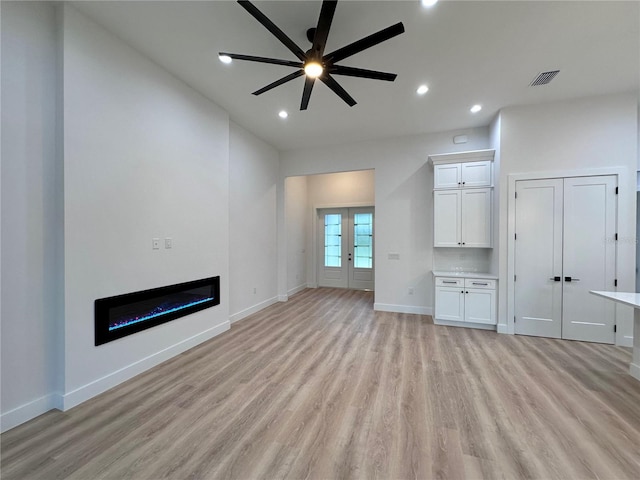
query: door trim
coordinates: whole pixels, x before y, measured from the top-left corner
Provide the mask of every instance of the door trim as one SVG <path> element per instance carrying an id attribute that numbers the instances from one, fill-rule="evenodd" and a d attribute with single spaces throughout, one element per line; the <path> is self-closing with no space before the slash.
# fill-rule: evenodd
<path id="1" fill-rule="evenodd" d="M 515 334 L 514 316 L 515 312 L 515 286 L 514 282 L 515 268 L 515 193 L 516 181 L 549 179 L 573 177 L 582 177 L 612 175 L 617 176 L 617 185 L 622 189 L 618 201 L 618 208 L 616 216 L 616 222 L 618 226 L 618 233 L 621 239 L 635 237 L 635 232 L 629 232 L 623 231 L 621 219 L 623 220 L 632 215 L 626 204 L 626 197 L 630 194 L 636 195 L 636 174 L 630 175 L 629 169 L 622 167 L 606 167 L 589 169 L 534 172 L 507 175 L 507 263 L 506 282 L 499 282 L 499 300 L 506 292 L 506 316 L 504 310 L 504 304 L 500 301 L 499 310 L 499 322 L 497 328 L 498 333 Z M 621 267 L 621 246 L 619 242 L 616 258 L 616 269 L 618 273 L 618 291 L 630 291 L 635 289 L 635 268 L 633 278 L 626 278 Z M 618 328 L 616 335 L 615 345 L 632 346 L 634 339 L 624 335 L 623 329 Z M 633 318 L 626 319 L 627 313 L 616 307 L 616 319 L 617 323 L 627 322 L 633 327 Z M 622 255 L 623 260 L 627 261 L 628 257 Z M 627 191 L 632 183 L 632 191 Z M 635 251 L 635 242 L 632 247 Z M 632 182 L 628 181 L 631 177 Z"/>
<path id="2" fill-rule="evenodd" d="M 307 256 L 307 267 L 310 268 L 310 277 L 314 282 L 307 285 L 311 288 L 318 288 L 319 284 L 319 278 L 318 263 L 317 259 L 319 254 L 319 233 L 318 226 L 319 210 L 338 208 L 371 208 L 375 210 L 375 205 L 373 205 L 369 202 L 349 202 L 351 203 L 329 204 L 314 204 L 312 208 L 311 225 L 311 233 L 312 237 L 311 246 L 311 257 Z M 376 220 L 374 214 L 374 226 Z M 309 264 L 309 258 L 313 259 Z M 374 274 L 374 282 L 375 280 L 375 272 Z"/>

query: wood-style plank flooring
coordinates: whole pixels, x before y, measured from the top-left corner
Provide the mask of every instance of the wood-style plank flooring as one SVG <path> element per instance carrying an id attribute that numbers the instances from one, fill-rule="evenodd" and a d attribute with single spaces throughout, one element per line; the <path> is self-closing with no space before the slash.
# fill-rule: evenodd
<path id="1" fill-rule="evenodd" d="M 231 330 L 65 413 L 53 411 L 1 435 L 2 479 L 87 479 L 332 478 L 393 479 L 470 478 L 611 479 L 640 478 L 640 383 L 628 374 L 631 350 L 612 346 L 499 334 L 493 332 L 434 326 L 429 316 L 373 312 L 373 293 L 333 289 L 310 289 L 234 324 Z"/>

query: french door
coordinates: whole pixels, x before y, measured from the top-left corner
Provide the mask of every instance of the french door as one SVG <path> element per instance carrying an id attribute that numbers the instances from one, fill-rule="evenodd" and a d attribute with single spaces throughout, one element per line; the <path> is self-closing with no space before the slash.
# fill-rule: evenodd
<path id="1" fill-rule="evenodd" d="M 374 230 L 373 226 L 374 218 L 374 210 L 372 206 L 363 208 L 350 208 L 318 209 L 318 229 L 319 235 L 318 246 L 318 286 L 374 290 Z"/>
<path id="2" fill-rule="evenodd" d="M 616 245 L 615 237 L 617 204 L 615 191 L 617 180 L 615 176 L 582 177 L 520 181 L 516 181 L 515 272 L 514 287 L 515 333 L 520 334 L 606 343 L 614 343 L 615 308 L 614 303 L 590 294 L 589 290 L 613 290 L 615 285 L 615 267 Z"/>

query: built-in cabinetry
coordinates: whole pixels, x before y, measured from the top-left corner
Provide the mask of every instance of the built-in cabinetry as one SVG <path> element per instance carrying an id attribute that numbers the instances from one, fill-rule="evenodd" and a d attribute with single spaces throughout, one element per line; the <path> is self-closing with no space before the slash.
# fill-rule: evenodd
<path id="1" fill-rule="evenodd" d="M 497 324 L 496 305 L 496 286 L 497 280 L 485 278 L 465 277 L 445 277 L 435 276 L 435 308 L 434 317 L 436 323 L 445 324 L 452 322 L 466 323 L 470 326 L 488 325 L 493 326 Z"/>
<path id="2" fill-rule="evenodd" d="M 493 245 L 493 170 L 494 150 L 480 150 L 448 154 L 430 155 L 429 158 L 433 165 L 433 201 L 434 261 L 433 267 L 435 294 L 433 317 L 436 324 L 489 329 L 495 329 L 497 322 L 497 276 L 489 273 L 491 252 Z"/>
<path id="3" fill-rule="evenodd" d="M 477 248 L 492 248 L 492 197 L 493 193 L 492 182 L 493 150 L 474 151 L 455 154 L 432 155 L 430 158 L 434 166 L 434 247 Z"/>

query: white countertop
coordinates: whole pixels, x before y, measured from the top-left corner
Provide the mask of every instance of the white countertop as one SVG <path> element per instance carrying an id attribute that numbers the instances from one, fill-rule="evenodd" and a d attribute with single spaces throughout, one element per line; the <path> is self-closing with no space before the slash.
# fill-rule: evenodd
<path id="1" fill-rule="evenodd" d="M 590 293 L 627 305 L 636 308 L 640 308 L 640 293 L 622 292 L 598 291 L 590 291 Z"/>
<path id="2" fill-rule="evenodd" d="M 498 275 L 494 274 L 478 272 L 472 272 L 450 271 L 432 271 L 433 275 L 437 277 L 460 277 L 467 278 L 488 279 L 498 280 Z"/>

